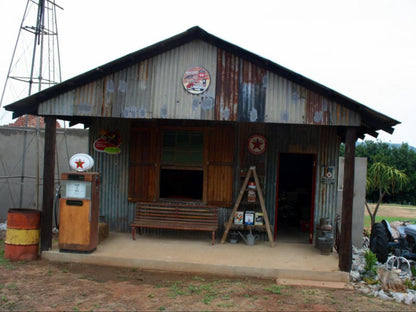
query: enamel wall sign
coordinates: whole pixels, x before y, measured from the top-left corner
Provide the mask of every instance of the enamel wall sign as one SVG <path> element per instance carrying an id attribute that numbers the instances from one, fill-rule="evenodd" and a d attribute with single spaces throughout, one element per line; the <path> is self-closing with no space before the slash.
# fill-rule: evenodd
<path id="1" fill-rule="evenodd" d="M 94 141 L 93 145 L 94 151 L 110 154 L 118 154 L 122 151 L 120 149 L 121 141 L 122 143 L 121 137 L 118 131 L 103 130 L 102 132 L 101 130 L 101 137 Z"/>
<path id="2" fill-rule="evenodd" d="M 81 172 L 86 171 L 92 168 L 94 164 L 94 162 L 91 156 L 87 154 L 80 153 L 74 155 L 70 158 L 69 163 L 70 166 L 73 170 Z"/>
<path id="3" fill-rule="evenodd" d="M 321 177 L 321 181 L 322 183 L 331 184 L 335 183 L 335 167 L 333 166 L 328 166 L 322 165 L 321 168 L 321 173 L 322 171 Z"/>
<path id="4" fill-rule="evenodd" d="M 193 67 L 187 69 L 184 74 L 183 79 L 183 85 L 186 91 L 192 94 L 200 94 L 206 91 L 210 84 L 210 75 L 208 71 L 203 67 Z"/>
<path id="5" fill-rule="evenodd" d="M 266 150 L 267 146 L 267 141 L 265 137 L 261 135 L 257 134 L 253 135 L 248 139 L 248 149 L 250 152 L 251 153 L 255 155 L 259 155 L 263 154 Z"/>

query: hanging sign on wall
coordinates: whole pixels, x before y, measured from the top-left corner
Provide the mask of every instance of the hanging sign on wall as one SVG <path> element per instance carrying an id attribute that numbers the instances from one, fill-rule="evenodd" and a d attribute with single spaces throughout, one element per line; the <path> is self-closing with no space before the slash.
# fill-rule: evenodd
<path id="1" fill-rule="evenodd" d="M 210 75 L 208 71 L 203 67 L 191 67 L 186 70 L 183 77 L 183 85 L 186 91 L 192 94 L 200 94 L 206 91 L 210 84 Z"/>
<path id="2" fill-rule="evenodd" d="M 251 153 L 255 155 L 259 155 L 263 154 L 266 150 L 267 146 L 267 140 L 264 136 L 257 134 L 250 136 L 248 140 L 248 149 L 250 152 Z"/>
<path id="3" fill-rule="evenodd" d="M 93 146 L 94 150 L 98 152 L 103 152 L 109 154 L 119 154 L 121 151 L 119 147 L 121 144 L 121 137 L 118 131 L 113 131 L 105 130 L 101 132 L 101 137 L 95 141 L 94 140 Z"/>
<path id="4" fill-rule="evenodd" d="M 321 174 L 322 172 L 321 178 L 321 182 L 326 184 L 330 184 L 335 183 L 335 167 L 333 166 L 328 166 L 322 165 L 321 168 Z"/>

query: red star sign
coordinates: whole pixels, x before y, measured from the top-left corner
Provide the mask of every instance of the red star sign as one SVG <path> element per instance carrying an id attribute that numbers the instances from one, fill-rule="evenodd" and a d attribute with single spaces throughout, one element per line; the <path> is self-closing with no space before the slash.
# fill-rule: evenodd
<path id="1" fill-rule="evenodd" d="M 265 137 L 261 135 L 255 134 L 257 135 L 252 135 L 248 140 L 248 148 L 251 153 L 255 155 L 259 155 L 265 152 L 267 145 L 267 141 Z"/>
<path id="2" fill-rule="evenodd" d="M 252 141 L 253 149 L 254 150 L 261 150 L 261 148 L 263 144 L 263 142 L 258 139 L 260 138 L 256 138 L 256 139 Z"/>
<path id="3" fill-rule="evenodd" d="M 80 159 L 79 160 L 75 162 L 76 166 L 76 168 L 81 168 L 82 170 L 83 166 L 83 165 L 85 162 Z"/>

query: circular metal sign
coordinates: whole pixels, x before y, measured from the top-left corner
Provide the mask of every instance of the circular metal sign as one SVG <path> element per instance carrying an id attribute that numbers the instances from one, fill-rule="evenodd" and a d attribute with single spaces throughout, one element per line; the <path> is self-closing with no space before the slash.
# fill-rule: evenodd
<path id="1" fill-rule="evenodd" d="M 267 146 L 267 140 L 264 136 L 257 134 L 253 135 L 248 139 L 248 149 L 252 154 L 257 155 L 263 154 L 266 150 Z"/>
<path id="2" fill-rule="evenodd" d="M 90 155 L 82 153 L 80 153 L 72 156 L 69 161 L 69 164 L 72 170 L 79 171 L 79 172 L 86 171 L 92 168 L 94 164 L 94 160 L 93 159 Z"/>
<path id="3" fill-rule="evenodd" d="M 206 91 L 210 84 L 210 75 L 208 71 L 203 67 L 193 67 L 187 69 L 184 74 L 183 79 L 183 85 L 186 91 L 192 94 L 200 94 Z"/>

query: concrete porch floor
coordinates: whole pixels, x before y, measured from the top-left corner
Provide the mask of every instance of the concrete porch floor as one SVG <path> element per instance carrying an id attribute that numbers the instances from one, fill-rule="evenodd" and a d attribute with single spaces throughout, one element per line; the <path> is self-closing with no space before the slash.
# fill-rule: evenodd
<path id="1" fill-rule="evenodd" d="M 272 248 L 269 242 L 257 242 L 252 246 L 246 245 L 243 241 L 236 244 L 226 243 L 222 244 L 217 240 L 216 245 L 211 245 L 210 239 L 196 238 L 175 238 L 153 235 L 137 235 L 137 240 L 132 240 L 131 234 L 111 232 L 108 238 L 99 244 L 95 251 L 88 254 L 69 252 L 60 252 L 57 246 L 50 251 L 42 252 L 42 258 L 52 261 L 73 262 L 103 265 L 138 268 L 142 269 L 215 274 L 230 276 L 268 278 L 272 278 L 284 280 L 303 280 L 325 282 L 349 283 L 349 274 L 338 269 L 338 254 L 334 252 L 328 255 L 323 255 L 312 244 L 275 242 Z"/>

